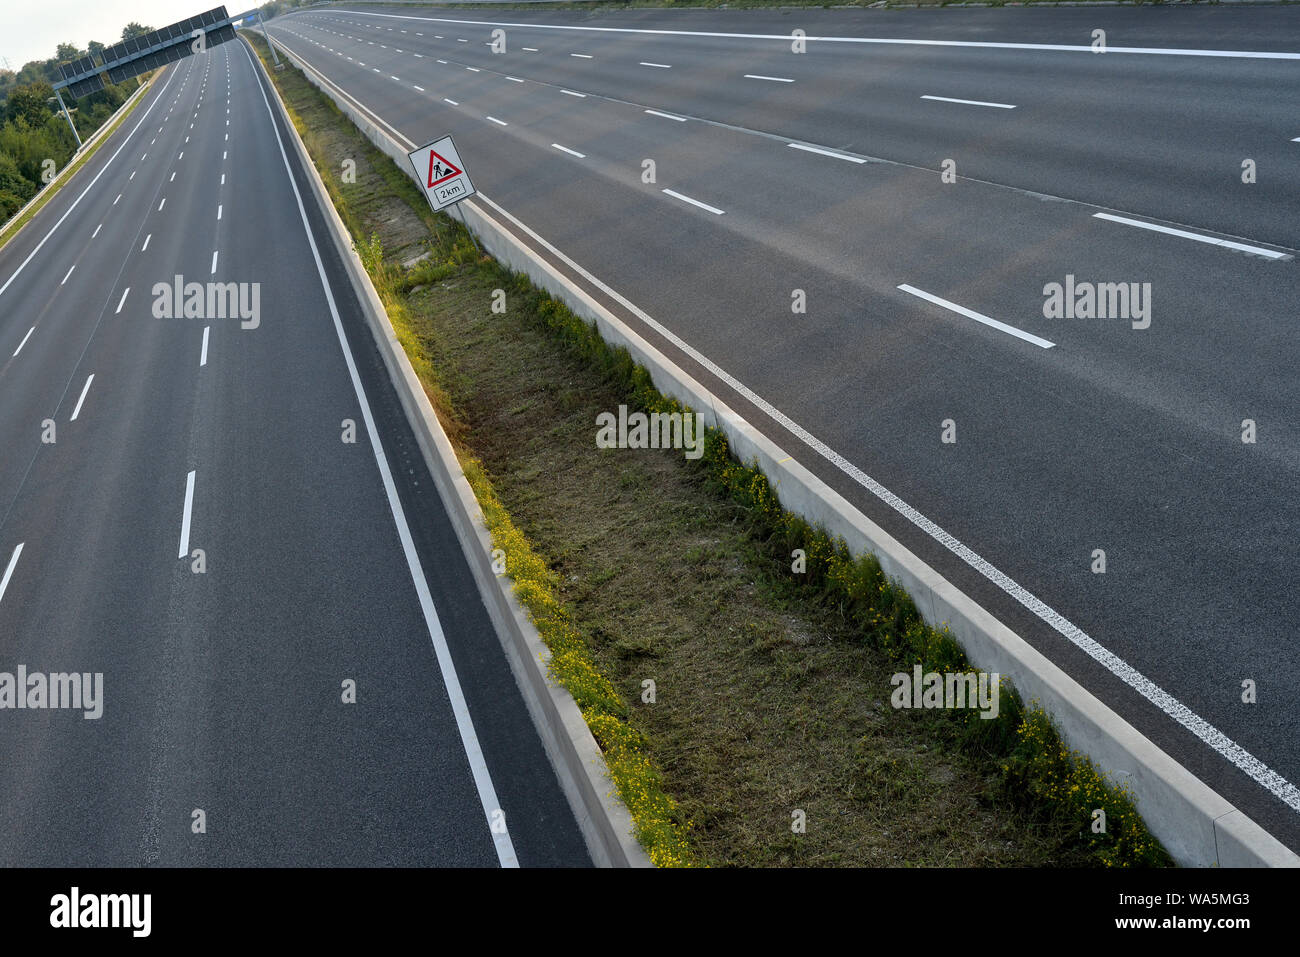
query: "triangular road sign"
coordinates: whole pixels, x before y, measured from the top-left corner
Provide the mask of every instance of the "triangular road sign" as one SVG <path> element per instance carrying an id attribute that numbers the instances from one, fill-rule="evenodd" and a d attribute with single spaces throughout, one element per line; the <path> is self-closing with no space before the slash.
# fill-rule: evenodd
<path id="1" fill-rule="evenodd" d="M 428 187 L 431 188 L 444 181 L 460 174 L 462 170 L 433 150 L 430 150 L 429 161 L 429 168 L 427 182 Z"/>

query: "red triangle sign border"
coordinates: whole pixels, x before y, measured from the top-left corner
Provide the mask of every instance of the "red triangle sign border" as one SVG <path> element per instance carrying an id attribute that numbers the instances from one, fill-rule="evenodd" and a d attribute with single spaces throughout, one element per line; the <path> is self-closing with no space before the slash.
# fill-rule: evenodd
<path id="1" fill-rule="evenodd" d="M 432 188 L 448 179 L 460 175 L 463 171 L 447 160 L 431 148 L 429 159 L 428 187 Z M 444 170 L 435 181 L 435 164 L 437 164 Z"/>

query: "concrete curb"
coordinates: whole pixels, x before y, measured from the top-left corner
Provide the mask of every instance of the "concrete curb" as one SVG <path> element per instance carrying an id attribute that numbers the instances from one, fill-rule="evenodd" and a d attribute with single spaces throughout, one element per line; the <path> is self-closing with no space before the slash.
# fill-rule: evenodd
<path id="1" fill-rule="evenodd" d="M 531 716 L 597 867 L 651 867 L 651 862 L 635 838 L 632 817 L 614 792 L 602 753 L 571 694 L 548 677 L 549 651 L 505 579 L 491 571 L 491 539 L 480 507 L 449 440 L 393 328 L 382 303 L 319 174 L 297 132 L 276 89 L 268 78 L 267 82 L 329 228 L 330 238 L 343 261 L 420 448 L 455 530 Z M 250 49 L 264 74 L 265 68 Z"/>
<path id="2" fill-rule="evenodd" d="M 1150 829 L 1181 866 L 1300 866 L 1300 856 L 1289 850 L 1022 639 L 912 553 L 695 380 L 534 250 L 524 230 L 512 231 L 471 200 L 461 204 L 468 223 L 488 252 L 561 300 L 582 319 L 595 323 L 607 343 L 627 348 L 633 359 L 647 368 L 657 389 L 699 411 L 707 423 L 723 431 L 740 461 L 755 462 L 768 477 L 784 507 L 845 540 L 854 553 L 873 552 L 886 574 L 908 591 L 927 623 L 947 626 L 973 663 L 984 670 L 1008 675 L 1027 703 L 1035 701 L 1056 719 L 1067 745 L 1088 755 L 1098 767 L 1130 788 Z M 404 149 L 379 121 L 277 42 L 276 46 L 358 126 L 371 142 L 414 178 Z"/>
<path id="3" fill-rule="evenodd" d="M 61 182 L 81 157 L 94 147 L 103 139 L 119 120 L 145 92 L 149 90 L 162 72 L 157 70 L 148 82 L 139 86 L 117 110 L 88 138 L 54 179 L 35 195 L 4 224 L 0 224 L 0 234 L 5 231 L 7 223 L 18 220 L 33 206 L 44 199 L 52 200 L 55 193 L 67 184 Z M 4 238 L 0 238 L 0 248 L 3 248 L 20 235 L 40 214 L 39 210 L 32 218 Z"/>

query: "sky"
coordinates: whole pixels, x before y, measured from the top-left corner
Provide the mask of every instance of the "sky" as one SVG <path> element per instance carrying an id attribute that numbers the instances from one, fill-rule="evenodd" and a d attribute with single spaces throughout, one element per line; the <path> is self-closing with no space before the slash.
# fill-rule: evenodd
<path id="1" fill-rule="evenodd" d="M 120 40 L 122 27 L 133 20 L 155 29 L 222 5 L 222 0 L 0 0 L 0 69 L 8 62 L 8 68 L 17 71 L 29 60 L 43 60 L 54 56 L 58 42 L 71 42 L 84 49 L 89 41 L 96 40 L 107 45 Z M 244 0 L 224 3 L 229 14 L 242 13 L 259 5 L 262 0 Z"/>

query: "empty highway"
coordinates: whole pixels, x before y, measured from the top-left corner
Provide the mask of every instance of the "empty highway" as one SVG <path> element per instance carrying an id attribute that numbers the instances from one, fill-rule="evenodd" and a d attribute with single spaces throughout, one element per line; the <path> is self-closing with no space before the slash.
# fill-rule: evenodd
<path id="1" fill-rule="evenodd" d="M 1300 850 L 1300 742 L 1295 735 L 1300 497 L 1300 418 L 1297 250 L 1300 245 L 1300 122 L 1293 105 L 1300 64 L 1300 11 L 1293 7 L 874 11 L 483 11 L 365 6 L 302 11 L 269 22 L 270 35 L 409 148 L 451 132 L 490 213 L 515 223 L 565 271 L 833 487 L 1286 844 Z M 1244 681 L 1256 683 L 1257 701 L 1242 702 Z"/>

